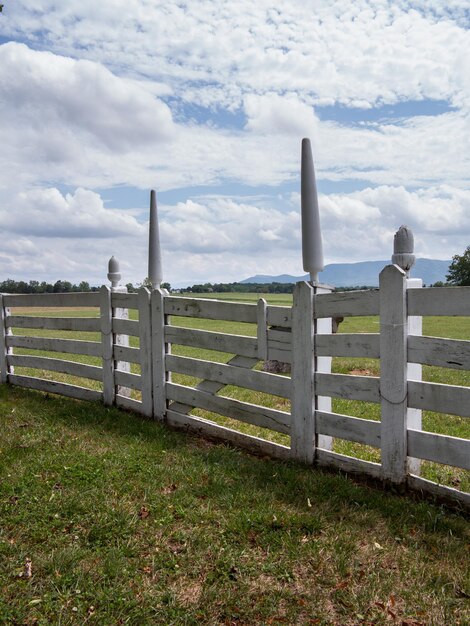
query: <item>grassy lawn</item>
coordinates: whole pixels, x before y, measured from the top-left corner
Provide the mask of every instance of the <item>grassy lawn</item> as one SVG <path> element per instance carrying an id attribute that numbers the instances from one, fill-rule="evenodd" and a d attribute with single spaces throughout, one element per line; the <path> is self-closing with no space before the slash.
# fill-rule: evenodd
<path id="1" fill-rule="evenodd" d="M 0 623 L 11 625 L 83 624 L 240 625 L 267 624 L 332 625 L 459 625 L 470 624 L 469 524 L 463 514 L 359 484 L 346 477 L 256 457 L 177 432 L 119 410 L 2 385 L 0 395 Z"/>

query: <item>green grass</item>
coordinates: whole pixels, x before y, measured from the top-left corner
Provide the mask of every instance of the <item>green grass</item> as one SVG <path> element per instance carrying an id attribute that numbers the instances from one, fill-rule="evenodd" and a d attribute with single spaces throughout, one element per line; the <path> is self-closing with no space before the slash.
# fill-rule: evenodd
<path id="1" fill-rule="evenodd" d="M 423 411 L 423 430 L 470 439 L 470 420 L 456 416 Z M 462 339 L 470 339 L 470 318 L 429 317 L 423 320 L 424 335 Z M 470 491 L 470 472 L 456 468 L 423 461 L 422 474 L 425 478 L 466 491 Z M 171 317 L 171 324 L 241 335 L 256 336 L 256 327 L 252 324 L 208 320 L 185 317 Z M 228 385 L 219 393 L 224 396 L 289 412 L 290 404 L 286 399 Z M 289 445 L 289 437 L 281 434 L 252 426 L 199 409 L 193 409 L 192 414 L 215 421 L 220 424 L 280 443 Z M 375 359 L 334 358 L 333 363 L 333 372 L 379 376 L 379 361 Z M 380 420 L 380 408 L 378 404 L 338 399 L 333 399 L 333 411 L 372 420 Z M 430 381 L 470 387 L 470 372 L 424 366 L 422 379 Z M 340 440 L 334 440 L 334 450 L 341 453 L 380 463 L 380 449 Z M 338 332 L 379 332 L 379 317 L 345 318 Z M 232 356 L 225 353 L 174 345 L 171 350 L 175 354 L 226 363 Z M 99 341 L 99 334 L 30 330 L 20 330 L 24 335 L 72 337 Z M 100 389 L 102 384 L 52 372 L 45 372 L 40 375 L 46 378 Z M 259 298 L 259 294 L 216 294 L 199 294 L 204 298 L 217 298 L 234 301 L 255 303 Z M 262 294 L 269 304 L 288 306 L 293 302 L 290 294 Z M 100 365 L 100 359 L 85 357 L 34 352 L 40 354 Z M 173 374 L 171 379 L 179 384 L 194 385 L 200 381 L 192 377 Z M 66 311 L 66 315 L 98 315 L 97 309 L 80 311 Z M 19 373 L 38 375 L 37 371 L 18 368 Z M 130 337 L 131 346 L 138 346 L 138 339 Z M 132 364 L 132 372 L 139 373 L 139 367 Z M 55 316 L 58 312 L 47 310 L 45 314 Z M 131 310 L 131 318 L 136 318 L 136 312 Z M 17 350 L 18 353 L 27 353 L 27 350 Z M 139 394 L 134 392 L 134 397 L 138 398 Z"/>
<path id="2" fill-rule="evenodd" d="M 470 525 L 461 512 L 452 512 L 433 504 L 359 484 L 344 476 L 250 456 L 227 446 L 211 444 L 116 409 L 3 385 L 0 391 L 0 623 L 8 625 L 87 624 L 235 625 L 304 624 L 353 626 L 398 624 L 457 625 L 470 624 L 468 551 L 470 544 Z M 31 561 L 31 576 L 25 576 L 27 559 Z"/>

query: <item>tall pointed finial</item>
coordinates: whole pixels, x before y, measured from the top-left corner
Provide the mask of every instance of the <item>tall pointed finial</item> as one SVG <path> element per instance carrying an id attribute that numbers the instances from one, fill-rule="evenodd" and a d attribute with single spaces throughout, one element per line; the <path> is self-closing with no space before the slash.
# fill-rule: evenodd
<path id="1" fill-rule="evenodd" d="M 112 255 L 108 263 L 108 272 L 107 276 L 111 284 L 112 289 L 115 289 L 119 284 L 121 277 L 120 268 L 118 260 Z"/>
<path id="2" fill-rule="evenodd" d="M 409 276 L 410 271 L 415 262 L 414 247 L 414 237 L 412 231 L 406 226 L 402 224 L 394 236 L 394 252 L 391 259 L 393 264 L 395 264 L 405 271 L 408 276 Z"/>
<path id="3" fill-rule="evenodd" d="M 150 199 L 150 216 L 149 227 L 148 276 L 153 289 L 159 288 L 163 279 L 161 255 L 159 236 L 159 231 L 157 211 L 156 196 L 155 190 L 151 190 Z"/>
<path id="4" fill-rule="evenodd" d="M 301 177 L 301 206 L 302 240 L 303 270 L 310 274 L 310 278 L 312 282 L 318 282 L 318 273 L 324 269 L 323 253 L 319 212 L 316 184 L 310 139 L 304 138 L 302 142 Z"/>

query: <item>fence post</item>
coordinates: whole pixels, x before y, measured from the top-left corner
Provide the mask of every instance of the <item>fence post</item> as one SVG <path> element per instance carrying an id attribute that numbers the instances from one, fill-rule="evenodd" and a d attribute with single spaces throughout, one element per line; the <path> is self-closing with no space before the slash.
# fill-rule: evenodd
<path id="1" fill-rule="evenodd" d="M 381 460 L 383 477 L 394 483 L 403 483 L 406 477 L 407 457 L 407 335 L 406 274 L 398 265 L 388 265 L 380 272 L 380 366 L 381 426 Z"/>
<path id="2" fill-rule="evenodd" d="M 407 427 L 416 430 L 422 430 L 422 409 L 407 407 Z M 408 316 L 408 335 L 422 335 L 422 316 Z M 407 363 L 408 370 L 407 374 L 408 380 L 422 381 L 422 365 L 417 363 Z M 408 472 L 415 475 L 420 475 L 421 465 L 421 460 L 416 458 L 408 457 Z M 406 282 L 407 289 L 412 288 L 422 288 L 423 284 L 422 279 L 416 278 L 408 278 Z"/>
<path id="3" fill-rule="evenodd" d="M 166 382 L 170 378 L 165 369 L 165 357 L 167 352 L 167 348 L 164 335 L 167 318 L 164 311 L 164 307 L 165 291 L 161 289 L 154 289 L 151 293 L 151 300 L 152 358 L 153 398 L 153 413 L 155 418 L 162 422 L 165 418 L 167 405 L 166 400 Z"/>
<path id="4" fill-rule="evenodd" d="M 107 285 L 102 285 L 100 292 L 100 308 L 101 330 L 102 356 L 103 378 L 103 401 L 105 405 L 113 405 L 115 401 L 114 366 L 112 320 L 112 313 L 111 290 Z"/>
<path id="5" fill-rule="evenodd" d="M 108 267 L 108 272 L 107 276 L 111 283 L 111 293 L 128 293 L 127 287 L 118 285 L 121 278 L 119 264 L 117 260 L 114 256 L 109 260 Z M 129 319 L 129 313 L 128 309 L 117 307 L 112 307 L 112 317 L 116 319 Z M 129 335 L 115 334 L 113 336 L 113 340 L 116 345 L 127 347 L 129 346 Z M 115 369 L 126 372 L 131 372 L 131 366 L 129 362 L 123 361 L 116 361 L 114 365 Z M 119 385 L 116 390 L 117 394 L 127 397 L 131 397 L 131 389 Z M 112 301 L 112 294 L 111 296 L 111 303 Z"/>
<path id="6" fill-rule="evenodd" d="M 291 454 L 292 458 L 308 464 L 313 462 L 315 454 L 315 374 L 314 367 L 315 363 L 314 352 L 314 290 L 313 286 L 304 281 L 296 283 L 293 293 L 292 324 L 292 389 L 291 412 Z"/>
<path id="7" fill-rule="evenodd" d="M 267 303 L 265 299 L 259 298 L 257 305 L 257 332 L 258 354 L 258 359 L 262 361 L 266 361 L 268 357 L 268 340 L 267 329 L 268 331 L 267 322 Z"/>
<path id="8" fill-rule="evenodd" d="M 314 331 L 315 335 L 320 334 L 332 334 L 332 318 L 319 318 L 314 321 Z M 331 373 L 332 360 L 331 356 L 316 357 L 314 366 L 315 372 L 324 373 Z M 317 411 L 332 412 L 332 399 L 328 396 L 317 396 L 316 401 L 316 407 Z M 333 444 L 333 437 L 325 435 L 318 435 L 317 441 L 318 447 L 327 450 L 332 450 Z M 331 293 L 332 289 L 326 286 L 316 285 L 314 289 L 315 294 L 324 294 Z"/>
<path id="9" fill-rule="evenodd" d="M 139 291 L 139 336 L 141 375 L 142 388 L 141 392 L 142 410 L 143 414 L 149 417 L 153 417 L 153 395 L 152 390 L 153 386 L 152 375 L 152 348 L 151 344 L 152 340 L 150 299 L 150 292 L 143 286 Z"/>
<path id="10" fill-rule="evenodd" d="M 0 383 L 7 383 L 9 379 L 9 374 L 13 372 L 13 367 L 8 365 L 8 355 L 13 353 L 13 348 L 7 348 L 6 337 L 11 334 L 11 330 L 6 326 L 6 319 L 10 312 L 8 308 L 5 308 L 4 303 L 3 294 L 0 294 Z"/>

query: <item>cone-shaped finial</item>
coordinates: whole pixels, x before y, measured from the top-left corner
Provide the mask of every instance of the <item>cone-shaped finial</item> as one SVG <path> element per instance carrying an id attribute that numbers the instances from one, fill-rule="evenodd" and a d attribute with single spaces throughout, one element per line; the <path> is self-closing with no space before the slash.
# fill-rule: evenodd
<path id="1" fill-rule="evenodd" d="M 394 252 L 392 256 L 392 263 L 397 265 L 409 275 L 410 269 L 415 264 L 414 245 L 414 237 L 412 231 L 406 226 L 402 225 L 395 234 L 394 239 Z"/>
<path id="2" fill-rule="evenodd" d="M 150 211 L 149 234 L 149 245 L 148 268 L 148 276 L 153 289 L 159 288 L 163 279 L 162 268 L 161 254 L 159 236 L 159 231 L 157 211 L 156 194 L 155 190 L 151 190 L 150 199 Z"/>
<path id="3" fill-rule="evenodd" d="M 318 273 L 323 270 L 324 266 L 320 221 L 316 184 L 310 139 L 304 138 L 302 142 L 301 177 L 301 202 L 302 236 L 303 269 L 310 274 L 312 283 L 318 281 Z"/>
<path id="4" fill-rule="evenodd" d="M 121 280 L 120 268 L 118 260 L 112 255 L 108 263 L 108 273 L 107 275 L 108 279 L 111 283 L 112 288 L 116 288 L 119 284 L 120 278 Z"/>

